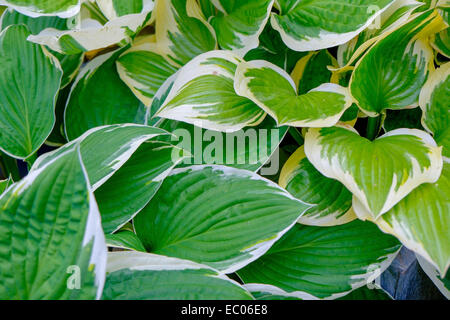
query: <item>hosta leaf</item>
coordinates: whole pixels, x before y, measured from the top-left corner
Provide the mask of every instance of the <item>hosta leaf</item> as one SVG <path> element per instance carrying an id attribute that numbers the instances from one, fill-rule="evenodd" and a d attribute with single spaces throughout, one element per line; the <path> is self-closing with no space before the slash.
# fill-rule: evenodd
<path id="1" fill-rule="evenodd" d="M 361 0 L 356 3 L 350 0 L 314 0 L 306 1 L 276 0 L 275 5 L 279 10 L 279 14 L 272 13 L 271 22 L 273 28 L 279 32 L 287 46 L 296 51 L 307 51 L 323 49 L 342 44 L 353 38 L 371 24 L 394 0 L 379 0 L 373 1 L 365 0 Z"/>
<path id="2" fill-rule="evenodd" d="M 274 0 L 249 0 L 245 1 L 223 0 L 210 0 L 218 8 L 218 13 L 213 17 L 209 21 L 214 28 L 217 36 L 219 46 L 225 50 L 232 50 L 241 56 L 245 55 L 248 51 L 257 47 L 259 43 L 258 39 L 264 28 L 269 18 L 269 16 Z"/>
<path id="3" fill-rule="evenodd" d="M 175 166 L 185 158 L 189 156 L 187 152 L 179 148 L 166 143 L 156 142 L 148 142 L 141 145 L 133 154 L 130 158 L 109 180 L 96 190 L 95 195 L 98 203 L 102 218 L 102 223 L 105 233 L 110 233 L 114 232 L 127 222 L 131 220 L 138 212 L 144 208 L 159 188 L 166 177 Z"/>
<path id="4" fill-rule="evenodd" d="M 255 127 L 246 127 L 239 131 L 232 133 L 226 133 L 203 129 L 187 123 L 170 120 L 162 120 L 157 126 L 175 135 L 162 138 L 189 151 L 192 155 L 192 159 L 187 159 L 182 163 L 187 164 L 214 164 L 225 165 L 241 169 L 251 170 L 256 172 L 263 166 L 276 151 L 287 132 L 288 127 L 281 127 L 277 128 L 273 119 L 267 117 L 262 123 Z"/>
<path id="5" fill-rule="evenodd" d="M 135 233 L 129 230 L 122 230 L 114 234 L 105 234 L 106 242 L 107 246 L 109 247 L 125 249 L 137 251 L 146 252 L 146 251 L 142 243 Z"/>
<path id="6" fill-rule="evenodd" d="M 125 15 L 107 22 L 104 25 L 98 21 L 91 18 L 82 18 L 80 26 L 74 29 L 65 31 L 50 29 L 46 29 L 37 35 L 33 35 L 29 37 L 30 41 L 41 44 L 46 45 L 53 50 L 66 54 L 75 54 L 103 48 L 123 42 L 129 42 L 132 36 L 138 32 L 150 19 L 153 6 L 153 1 L 146 1 L 141 13 Z"/>
<path id="7" fill-rule="evenodd" d="M 301 146 L 288 160 L 284 165 L 280 175 L 279 184 L 295 197 L 305 202 L 313 205 L 299 220 L 300 223 L 308 225 L 325 226 L 332 226 L 347 223 L 357 218 L 352 209 L 352 194 L 338 181 L 323 176 L 308 160 L 304 152 L 304 146 Z"/>
<path id="8" fill-rule="evenodd" d="M 450 273 L 446 272 L 448 273 L 443 277 L 440 275 L 438 270 L 430 263 L 425 259 L 419 255 L 416 255 L 418 261 L 420 265 L 424 271 L 433 282 L 442 294 L 448 299 L 450 299 Z"/>
<path id="9" fill-rule="evenodd" d="M 320 298 L 337 298 L 370 282 L 374 276 L 378 275 L 388 267 L 400 248 L 400 244 L 394 237 L 384 234 L 372 223 L 357 220 L 343 225 L 331 227 L 316 227 L 297 224 L 264 255 L 259 259 L 238 271 L 240 278 L 246 283 L 261 283 L 275 286 L 289 293 L 301 291 Z"/>
<path id="10" fill-rule="evenodd" d="M 431 39 L 431 45 L 441 54 L 448 58 L 450 58 L 450 27 L 445 28 L 447 29 L 441 31 L 441 32 L 434 35 Z M 441 8 L 442 15 L 447 24 L 450 24 L 450 7 L 445 7 Z"/>
<path id="11" fill-rule="evenodd" d="M 121 50 L 99 56 L 84 66 L 73 84 L 65 112 L 65 129 L 66 135 L 69 140 L 75 139 L 91 128 L 106 125 L 121 123 L 144 123 L 146 110 L 145 106 L 137 99 L 126 85 L 121 80 L 117 72 L 115 62 L 121 51 Z"/>
<path id="12" fill-rule="evenodd" d="M 10 178 L 4 180 L 0 180 L 0 196 L 13 182 L 11 177 L 8 177 Z"/>
<path id="13" fill-rule="evenodd" d="M 175 170 L 165 179 L 160 189 L 147 206 L 135 217 L 134 224 L 136 232 L 148 251 L 156 253 L 190 260 L 205 264 L 228 273 L 234 272 L 264 254 L 295 222 L 309 206 L 298 200 L 273 183 L 251 172 L 222 166 L 195 166 Z"/>
<path id="14" fill-rule="evenodd" d="M 419 185 L 430 182 L 436 182 L 441 173 L 443 162 L 441 154 L 441 148 L 437 147 L 435 141 L 425 132 L 414 129 L 400 129 L 392 131 L 372 141 L 362 137 L 351 127 L 331 127 L 333 128 L 309 129 L 305 138 L 305 152 L 308 159 L 322 174 L 329 178 L 335 179 L 344 184 L 370 213 L 373 218 L 377 218 L 390 209 Z"/>
<path id="15" fill-rule="evenodd" d="M 93 189 L 95 190 L 108 180 L 116 171 L 120 169 L 140 146 L 143 143 L 148 140 L 168 133 L 161 129 L 141 125 L 127 124 L 121 125 L 113 125 L 95 128 L 88 131 L 79 138 L 50 153 L 47 153 L 39 158 L 32 167 L 32 171 L 40 169 L 45 165 L 59 156 L 68 150 L 80 148 L 81 157 Z"/>
<path id="16" fill-rule="evenodd" d="M 397 129 L 403 128 L 425 130 L 421 124 L 422 112 L 420 108 L 417 107 L 413 109 L 393 110 L 386 110 L 386 116 L 383 122 L 383 127 L 386 132 L 391 131 Z"/>
<path id="17" fill-rule="evenodd" d="M 102 231 L 99 212 L 84 169 L 79 159 L 79 151 L 75 149 L 62 154 L 44 167 L 31 173 L 20 182 L 15 184 L 5 193 L 0 198 L 0 299 L 91 299 L 100 297 L 105 279 L 106 249 L 104 236 Z"/>
<path id="18" fill-rule="evenodd" d="M 56 102 L 56 98 L 60 85 L 62 74 L 58 61 L 41 46 L 26 41 L 29 34 L 28 27 L 21 25 L 13 25 L 2 31 L 0 35 L 0 92 L 0 149 L 10 155 L 21 159 L 26 158 L 36 152 L 51 132 L 55 122 L 54 110 Z"/>
<path id="19" fill-rule="evenodd" d="M 228 51 L 213 51 L 200 55 L 191 61 L 181 69 L 167 98 L 155 116 L 190 123 L 206 129 L 228 132 L 237 131 L 247 126 L 255 126 L 261 123 L 266 116 L 265 112 L 247 98 L 239 96 L 235 91 L 233 86 L 235 73 L 237 64 L 242 61 L 238 56 Z"/>
<path id="20" fill-rule="evenodd" d="M 105 16 L 109 20 L 115 19 L 122 16 L 130 14 L 137 14 L 142 12 L 145 6 L 149 6 L 149 5 L 153 6 L 153 0 L 95 0 L 95 1 L 99 8 Z"/>
<path id="21" fill-rule="evenodd" d="M 375 221 L 383 231 L 394 235 L 407 247 L 423 256 L 436 266 L 442 274 L 446 273 L 450 264 L 450 199 L 448 195 L 450 188 L 450 164 L 444 162 L 444 166 L 441 176 L 437 182 L 433 184 L 424 184 L 418 187 L 414 190 L 406 197 L 381 217 Z M 359 208 L 355 206 L 356 213 Z"/>
<path id="22" fill-rule="evenodd" d="M 0 0 L 0 5 L 6 5 L 25 15 L 33 17 L 46 16 L 52 16 L 56 15 L 62 18 L 68 18 L 73 16 L 79 12 L 80 8 L 80 0 Z"/>
<path id="23" fill-rule="evenodd" d="M 434 134 L 434 138 L 439 146 L 443 146 L 443 156 L 450 159 L 450 110 L 449 106 L 450 96 L 450 63 L 449 61 L 431 74 L 428 80 L 422 89 L 419 101 L 420 106 L 423 112 L 422 123 L 426 129 Z"/>
<path id="24" fill-rule="evenodd" d="M 433 68 L 433 54 L 431 49 L 422 39 L 441 29 L 444 25 L 441 17 L 434 11 L 427 11 L 423 13 L 414 15 L 410 21 L 378 41 L 362 58 L 356 65 L 350 83 L 351 94 L 357 101 L 358 105 L 367 115 L 374 116 L 379 114 L 386 109 L 401 109 L 418 104 L 419 93 L 427 78 L 429 70 Z"/>
<path id="25" fill-rule="evenodd" d="M 146 253 L 130 252 L 115 252 L 108 255 L 107 278 L 103 295 L 103 299 L 108 300 L 190 300 L 251 300 L 252 296 L 237 283 L 207 266 L 184 260 Z"/>
<path id="26" fill-rule="evenodd" d="M 169 77 L 176 72 L 178 68 L 160 53 L 152 35 L 141 39 L 132 46 L 132 48 L 124 52 L 117 60 L 117 67 L 121 78 L 130 88 L 133 92 L 146 106 L 150 106 L 155 95 L 158 90 Z"/>
<path id="27" fill-rule="evenodd" d="M 282 69 L 268 62 L 262 61 L 258 61 L 244 62 L 239 64 L 236 71 L 235 88 L 236 92 L 240 95 L 248 98 L 259 106 L 276 120 L 279 125 L 286 125 L 302 127 L 317 127 L 332 126 L 337 123 L 342 114 L 351 106 L 352 100 L 347 89 L 335 84 L 327 83 L 320 86 L 304 94 L 298 96 L 295 84 L 291 77 Z"/>
<path id="28" fill-rule="evenodd" d="M 277 287 L 271 285 L 263 284 L 250 284 L 252 283 L 243 285 L 243 287 L 249 291 L 253 296 L 257 300 L 317 300 L 319 299 L 305 292 L 298 291 L 289 293 Z"/>
<path id="29" fill-rule="evenodd" d="M 202 53 L 216 49 L 216 41 L 213 29 L 206 21 L 197 2 L 193 0 L 156 0 L 154 12 L 152 18 L 156 18 L 155 26 L 156 36 L 156 41 L 159 51 L 181 66 L 185 64 L 195 57 Z"/>
<path id="30" fill-rule="evenodd" d="M 62 30 L 67 30 L 69 26 L 69 19 L 63 19 L 57 16 L 42 16 L 34 18 L 23 14 L 19 12 L 12 9 L 6 9 L 1 18 L 1 28 L 2 30 L 11 25 L 19 24 L 23 24 L 28 26 L 31 34 L 38 34 L 43 30 L 50 27 L 55 29 Z"/>
<path id="31" fill-rule="evenodd" d="M 388 293 L 381 289 L 375 288 L 377 287 L 371 288 L 368 287 L 368 286 L 364 286 L 360 288 L 355 290 L 341 298 L 338 299 L 341 300 L 393 300 L 393 299 Z"/>

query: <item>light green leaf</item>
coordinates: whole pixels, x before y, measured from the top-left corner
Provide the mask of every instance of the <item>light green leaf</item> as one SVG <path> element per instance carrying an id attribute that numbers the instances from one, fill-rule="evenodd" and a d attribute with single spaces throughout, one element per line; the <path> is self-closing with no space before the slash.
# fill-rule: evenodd
<path id="1" fill-rule="evenodd" d="M 439 33 L 438 33 L 431 37 L 431 44 L 435 50 L 436 50 L 441 54 L 448 58 L 450 58 L 450 27 L 448 27 L 444 30 L 443 30 Z M 450 6 L 446 7 L 440 8 L 441 15 L 443 16 L 444 20 L 447 24 L 447 25 L 450 24 Z"/>
<path id="2" fill-rule="evenodd" d="M 142 38 L 135 42 L 131 48 L 123 53 L 117 60 L 117 66 L 120 77 L 129 87 L 133 92 L 146 106 L 150 106 L 157 91 L 169 77 L 177 71 L 179 68 L 175 66 L 158 50 L 154 35 Z"/>
<path id="3" fill-rule="evenodd" d="M 8 177 L 10 178 L 4 180 L 0 180 L 0 196 L 13 182 L 11 177 Z"/>
<path id="4" fill-rule="evenodd" d="M 287 160 L 280 174 L 279 185 L 284 188 L 295 197 L 304 202 L 315 205 L 305 212 L 305 214 L 297 221 L 302 224 L 320 226 L 332 226 L 347 223 L 357 218 L 352 209 L 352 194 L 338 181 L 324 177 L 309 161 L 306 157 L 303 145 Z"/>
<path id="5" fill-rule="evenodd" d="M 135 233 L 129 230 L 121 230 L 114 234 L 105 234 L 106 242 L 108 247 L 124 249 L 137 251 L 146 252 L 146 251 L 142 243 Z"/>
<path id="6" fill-rule="evenodd" d="M 444 163 L 444 167 L 441 175 L 437 182 L 433 184 L 424 184 L 418 187 L 386 213 L 374 222 L 385 232 L 392 234 L 398 238 L 405 246 L 419 254 L 425 258 L 440 270 L 441 274 L 446 274 L 450 263 L 450 199 L 448 195 L 450 188 L 450 163 Z M 355 212 L 360 209 L 355 205 Z"/>
<path id="7" fill-rule="evenodd" d="M 160 189 L 147 206 L 134 218 L 134 225 L 137 234 L 148 251 L 156 253 L 190 260 L 205 264 L 227 273 L 234 272 L 262 255 L 290 228 L 309 206 L 296 199 L 275 184 L 251 172 L 222 166 L 194 166 L 175 170 L 165 179 Z"/>
<path id="8" fill-rule="evenodd" d="M 249 99 L 255 103 L 275 119 L 278 125 L 287 125 L 299 127 L 319 127 L 332 126 L 337 123 L 342 115 L 352 104 L 352 100 L 347 89 L 336 84 L 326 83 L 302 95 L 298 95 L 295 83 L 291 77 L 282 69 L 266 61 L 261 60 L 259 61 L 243 62 L 239 64 L 236 71 L 235 84 L 235 89 L 238 94 Z"/>
<path id="9" fill-rule="evenodd" d="M 352 128 L 347 126 L 316 129 L 309 129 L 305 137 L 305 154 L 318 171 L 327 177 L 338 180 L 347 187 L 366 209 L 374 219 L 385 213 L 417 187 L 424 183 L 433 183 L 437 181 L 442 171 L 443 162 L 441 154 L 442 150 L 428 134 L 422 131 L 414 129 L 400 129 L 388 132 L 374 141 L 362 137 Z"/>
<path id="10" fill-rule="evenodd" d="M 0 0 L 0 5 L 6 5 L 12 8 L 21 13 L 31 17 L 48 16 L 52 16 L 56 15 L 62 18 L 68 18 L 73 16 L 79 12 L 80 8 L 80 0 Z"/>
<path id="11" fill-rule="evenodd" d="M 75 149 L 64 153 L 42 168 L 31 173 L 20 182 L 16 183 L 0 197 L 0 299 L 91 299 L 100 297 L 105 279 L 106 247 L 97 206 L 80 158 L 79 150 Z"/>
<path id="12" fill-rule="evenodd" d="M 121 53 L 121 49 L 95 58 L 82 68 L 72 87 L 65 111 L 65 132 L 68 139 L 71 140 L 75 139 L 88 130 L 95 127 L 120 123 L 136 123 L 143 124 L 145 120 L 146 108 L 133 94 L 129 89 L 122 81 L 119 76 L 115 64 L 117 58 Z"/>
<path id="13" fill-rule="evenodd" d="M 445 25 L 436 11 L 426 11 L 412 16 L 408 23 L 389 33 L 375 44 L 357 63 L 349 85 L 352 95 L 356 100 L 359 107 L 369 116 L 375 116 L 381 113 L 386 109 L 402 109 L 413 106 L 417 106 L 420 90 L 427 79 L 429 71 L 433 69 L 433 53 L 431 48 L 423 39 L 441 29 Z"/>
<path id="14" fill-rule="evenodd" d="M 450 273 L 446 272 L 448 273 L 444 276 L 446 277 L 441 277 L 438 270 L 430 263 L 425 259 L 419 255 L 416 254 L 417 259 L 420 265 L 424 271 L 433 282 L 442 294 L 448 299 L 450 299 Z"/>
<path id="15" fill-rule="evenodd" d="M 236 93 L 233 86 L 237 63 L 243 62 L 241 58 L 229 51 L 211 51 L 195 58 L 181 69 L 165 101 L 155 116 L 190 123 L 202 128 L 218 131 L 229 132 L 237 131 L 247 126 L 255 126 L 261 123 L 267 114 L 249 99 L 240 96 Z"/>
<path id="16" fill-rule="evenodd" d="M 275 286 L 289 293 L 304 292 L 320 298 L 338 298 L 370 282 L 388 267 L 401 246 L 394 237 L 384 234 L 373 223 L 356 220 L 343 225 L 331 227 L 316 227 L 297 224 L 264 255 L 259 259 L 238 271 L 238 275 L 246 283 L 260 283 Z"/>
<path id="17" fill-rule="evenodd" d="M 54 151 L 39 157 L 32 167 L 32 171 L 40 170 L 44 166 L 68 150 L 72 150 L 79 147 L 83 163 L 86 169 L 92 188 L 95 190 L 108 180 L 114 173 L 122 167 L 140 146 L 143 143 L 148 140 L 168 133 L 161 129 L 142 125 L 128 124 L 114 125 L 100 127 L 89 130 L 79 138 Z"/>
<path id="18" fill-rule="evenodd" d="M 177 64 L 181 66 L 200 54 L 216 49 L 216 40 L 213 28 L 207 23 L 202 13 L 198 3 L 194 0 L 156 0 L 155 7 L 152 19 L 156 19 L 155 23 L 156 41 L 159 51 L 161 52 Z"/>
<path id="19" fill-rule="evenodd" d="M 243 57 L 249 50 L 258 47 L 259 41 L 258 39 L 268 21 L 274 0 L 249 0 L 245 1 L 223 0 L 211 0 L 218 10 L 217 14 L 209 20 L 216 32 L 219 46 L 225 50 L 231 50 Z"/>
<path id="20" fill-rule="evenodd" d="M 116 231 L 135 216 L 140 211 L 145 207 L 160 187 L 163 181 L 174 167 L 185 158 L 191 156 L 182 149 L 166 143 L 156 142 L 148 142 L 140 145 L 139 149 L 134 152 L 129 159 L 112 177 L 96 190 L 95 195 L 98 203 L 102 218 L 102 223 L 105 233 L 111 233 Z"/>
<path id="21" fill-rule="evenodd" d="M 308 1 L 276 0 L 275 5 L 279 10 L 279 14 L 272 13 L 271 20 L 272 27 L 279 32 L 287 46 L 296 51 L 307 51 L 318 50 L 333 47 L 347 42 L 369 26 L 394 0 L 361 0 L 356 3 L 351 0 L 312 0 Z"/>
<path id="22" fill-rule="evenodd" d="M 132 14 L 137 14 L 142 12 L 145 6 L 153 6 L 153 0 L 94 0 L 100 9 L 107 19 L 112 20 L 125 15 Z"/>
<path id="23" fill-rule="evenodd" d="M 237 283 L 207 266 L 184 260 L 146 253 L 130 252 L 115 252 L 108 255 L 107 277 L 103 294 L 103 299 L 108 300 L 252 300 L 252 296 Z"/>
<path id="24" fill-rule="evenodd" d="M 49 28 L 44 30 L 37 35 L 33 35 L 28 38 L 29 41 L 45 45 L 55 51 L 66 54 L 74 54 L 103 48 L 123 42 L 127 43 L 131 41 L 131 37 L 141 30 L 150 19 L 153 8 L 153 1 L 146 1 L 145 5 L 140 13 L 130 14 L 119 17 L 103 24 L 97 20 L 87 17 L 82 16 L 80 25 L 74 29 L 66 31 L 57 30 Z"/>
<path id="25" fill-rule="evenodd" d="M 419 104 L 423 112 L 422 121 L 423 126 L 430 132 L 433 133 L 435 139 L 438 145 L 443 146 L 443 156 L 450 159 L 450 110 L 449 106 L 450 96 L 450 62 L 448 62 L 432 73 L 420 93 Z"/>
<path id="26" fill-rule="evenodd" d="M 60 85 L 62 74 L 61 68 L 57 60 L 41 46 L 26 41 L 29 34 L 28 27 L 21 25 L 13 25 L 2 31 L 0 35 L 0 90 L 0 149 L 9 155 L 17 158 L 24 159 L 36 152 L 50 134 L 55 122 L 55 117 L 54 113 L 57 95 Z"/>

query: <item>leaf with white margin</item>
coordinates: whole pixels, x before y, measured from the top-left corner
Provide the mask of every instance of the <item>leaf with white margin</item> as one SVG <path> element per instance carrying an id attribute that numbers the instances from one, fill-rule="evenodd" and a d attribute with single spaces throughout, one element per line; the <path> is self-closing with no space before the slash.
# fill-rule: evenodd
<path id="1" fill-rule="evenodd" d="M 38 158 L 31 169 L 31 171 L 39 170 L 48 163 L 67 151 L 75 149 L 79 146 L 84 167 L 85 167 L 93 190 L 97 189 L 111 177 L 115 172 L 121 168 L 144 142 L 153 138 L 170 134 L 161 129 L 142 125 L 130 124 L 122 124 L 99 127 L 90 130 L 85 133 L 79 138 L 50 153 L 47 153 Z"/>
<path id="2" fill-rule="evenodd" d="M 237 272 L 244 283 L 259 283 L 273 285 L 289 293 L 300 291 L 305 292 L 319 298 L 338 298 L 369 283 L 386 269 L 395 257 L 401 246 L 395 237 L 383 233 L 373 223 L 356 220 L 343 225 L 330 227 L 322 227 L 308 226 L 297 224 L 286 234 L 262 257 Z"/>
<path id="3" fill-rule="evenodd" d="M 265 112 L 249 99 L 236 94 L 234 87 L 234 79 L 237 65 L 244 60 L 230 51 L 212 51 L 200 55 L 184 66 L 179 72 L 167 98 L 155 116 L 168 119 L 186 122 L 206 129 L 225 132 L 232 132 L 237 131 L 247 126 L 256 126 L 262 122 L 266 116 Z"/>
<path id="4" fill-rule="evenodd" d="M 154 6 L 153 1 L 146 1 L 141 13 L 125 15 L 109 21 L 102 25 L 99 21 L 89 18 L 82 19 L 79 28 L 63 31 L 50 28 L 44 30 L 37 35 L 31 35 L 27 40 L 37 43 L 45 45 L 55 51 L 66 54 L 75 54 L 103 48 L 116 44 L 123 42 L 121 41 L 129 42 L 132 36 L 138 32 L 149 20 Z"/>
<path id="5" fill-rule="evenodd" d="M 422 124 L 428 131 L 432 133 L 437 144 L 443 146 L 443 156 L 450 160 L 450 110 L 449 106 L 450 96 L 450 62 L 448 62 L 430 74 L 429 78 L 423 87 L 419 99 L 419 105 L 423 112 L 422 119 Z"/>
<path id="6" fill-rule="evenodd" d="M 438 270 L 427 260 L 420 256 L 421 255 L 416 254 L 417 259 L 420 265 L 423 270 L 432 281 L 442 294 L 448 299 L 450 299 L 450 273 L 447 272 L 446 276 L 443 279 L 440 275 Z"/>
<path id="7" fill-rule="evenodd" d="M 164 181 L 157 193 L 150 202 L 134 219 L 134 226 L 137 234 L 149 252 L 191 260 L 210 266 L 226 273 L 232 273 L 263 255 L 282 235 L 287 232 L 309 206 L 294 198 L 284 190 L 272 182 L 252 172 L 223 166 L 194 166 L 174 170 Z"/>
<path id="8" fill-rule="evenodd" d="M 444 163 L 443 171 L 438 181 L 433 184 L 428 183 L 421 185 L 414 190 L 390 210 L 374 221 L 384 232 L 389 233 L 395 236 L 409 249 L 419 254 L 425 258 L 440 270 L 441 274 L 446 274 L 450 264 L 450 199 L 448 195 L 450 188 L 450 163 Z M 354 209 L 358 216 L 363 217 L 369 215 L 359 203 L 354 203 Z"/>
<path id="9" fill-rule="evenodd" d="M 95 0 L 95 2 L 98 6 L 101 11 L 109 21 L 125 15 L 132 14 L 137 14 L 142 12 L 145 6 L 149 5 L 150 2 L 153 7 L 153 0 Z"/>
<path id="10" fill-rule="evenodd" d="M 436 50 L 441 54 L 448 58 L 450 58 L 450 27 L 447 27 L 446 29 L 435 35 L 431 37 L 430 41 L 432 46 Z M 439 8 L 440 12 L 447 24 L 447 25 L 450 24 L 450 5 L 446 6 L 448 7 Z"/>
<path id="11" fill-rule="evenodd" d="M 72 86 L 70 95 L 67 102 L 64 117 L 65 133 L 69 141 L 77 138 L 83 134 L 88 130 L 99 126 L 116 124 L 121 123 L 132 123 L 145 124 L 146 108 L 134 95 L 127 86 L 120 78 L 116 66 L 116 60 L 122 51 L 118 50 L 97 57 L 85 65 L 80 72 Z"/>
<path id="12" fill-rule="evenodd" d="M 30 299 L 34 300 L 73 299 L 89 299 L 100 298 L 105 278 L 106 256 L 107 252 L 104 235 L 101 228 L 100 215 L 84 168 L 81 162 L 79 150 L 75 149 L 65 152 L 42 168 L 31 173 L 21 181 L 13 185 L 0 198 L 0 299 Z M 72 277 L 74 272 L 80 277 L 79 290 L 72 290 L 77 281 Z"/>
<path id="13" fill-rule="evenodd" d="M 259 61 L 243 62 L 238 65 L 235 78 L 235 90 L 238 94 L 251 100 L 276 120 L 278 125 L 286 125 L 298 127 L 323 127 L 332 126 L 336 124 L 344 113 L 352 105 L 352 99 L 347 89 L 336 84 L 328 83 L 323 84 L 305 94 L 298 95 L 296 86 L 292 78 L 282 69 L 266 61 L 260 60 Z"/>
<path id="14" fill-rule="evenodd" d="M 347 126 L 316 129 L 309 129 L 305 137 L 305 152 L 308 159 L 324 176 L 337 180 L 346 186 L 370 213 L 372 217 L 376 219 L 385 213 L 417 187 L 424 183 L 433 183 L 437 181 L 442 171 L 443 161 L 441 154 L 442 148 L 438 147 L 430 135 L 423 131 L 415 129 L 398 129 L 387 133 L 373 141 L 360 136 L 354 128 Z"/>
<path id="15" fill-rule="evenodd" d="M 107 246 L 109 247 L 122 249 L 138 251 L 142 252 L 146 252 L 145 248 L 140 240 L 134 232 L 130 230 L 121 230 L 114 234 L 105 234 L 106 242 Z"/>
<path id="16" fill-rule="evenodd" d="M 0 32 L 0 149 L 9 155 L 21 159 L 25 159 L 37 151 L 50 134 L 55 123 L 55 117 L 54 113 L 57 96 L 61 81 L 62 73 L 59 62 L 44 47 L 25 41 L 30 33 L 27 27 L 23 25 L 13 25 Z"/>
<path id="17" fill-rule="evenodd" d="M 332 226 L 347 223 L 357 218 L 352 209 L 352 194 L 338 181 L 323 176 L 309 161 L 306 157 L 304 150 L 304 146 L 302 146 L 294 152 L 284 165 L 279 177 L 279 185 L 284 188 L 295 197 L 314 206 L 307 210 L 303 216 L 297 221 L 302 224 L 317 226 Z"/>
<path id="18" fill-rule="evenodd" d="M 259 41 L 259 37 L 268 21 L 274 0 L 249 0 L 245 1 L 217 0 L 211 0 L 218 10 L 217 14 L 213 17 L 209 19 L 209 22 L 215 30 L 220 48 L 226 50 L 231 50 L 241 56 L 243 56 L 252 49 L 258 47 Z"/>
<path id="19" fill-rule="evenodd" d="M 173 65 L 158 49 L 154 36 L 148 36 L 137 40 L 130 49 L 124 52 L 116 61 L 119 74 L 121 78 L 130 88 L 139 100 L 147 106 L 150 106 L 156 93 L 166 80 L 178 70 L 178 67 Z"/>
<path id="20" fill-rule="evenodd" d="M 0 0 L 0 5 L 5 5 L 21 13 L 31 17 L 50 16 L 58 16 L 62 18 L 68 18 L 73 16 L 77 14 L 80 10 L 80 0 Z"/>
<path id="21" fill-rule="evenodd" d="M 353 38 L 370 25 L 388 6 L 394 2 L 393 0 L 361 0 L 356 3 L 352 0 L 313 0 L 307 1 L 275 0 L 275 7 L 280 10 L 280 14 L 272 13 L 271 18 L 271 24 L 273 28 L 279 32 L 287 46 L 296 51 L 307 51 L 318 50 L 333 47 L 345 43 Z"/>
<path id="22" fill-rule="evenodd" d="M 391 296 L 384 290 L 373 285 L 375 287 L 371 288 L 369 288 L 368 285 L 361 287 L 342 297 L 337 300 L 393 300 L 392 296 Z"/>
<path id="23" fill-rule="evenodd" d="M 101 213 L 103 229 L 105 233 L 111 233 L 116 231 L 129 221 L 148 204 L 150 200 L 155 194 L 161 185 L 163 181 L 172 170 L 176 166 L 184 159 L 190 157 L 190 154 L 184 150 L 170 144 L 161 142 L 150 141 L 140 145 L 140 147 L 134 152 L 126 163 L 107 181 L 95 191 L 95 196 Z"/>
<path id="24" fill-rule="evenodd" d="M 424 85 L 430 71 L 434 69 L 434 57 L 431 47 L 424 41 L 428 36 L 442 29 L 445 25 L 442 19 L 436 11 L 427 11 L 412 16 L 408 22 L 390 33 L 373 45 L 356 64 L 349 86 L 352 94 L 361 110 L 370 116 L 376 116 L 386 109 L 402 109 L 418 105 L 420 89 Z"/>
<path id="25" fill-rule="evenodd" d="M 134 252 L 113 252 L 108 254 L 107 276 L 102 299 L 109 300 L 198 300 L 253 300 L 252 296 L 236 282 L 230 279 L 207 266 L 184 260 L 146 253 Z"/>
<path id="26" fill-rule="evenodd" d="M 318 300 L 320 299 L 308 293 L 299 291 L 293 292 L 287 292 L 277 287 L 271 285 L 263 284 L 249 283 L 242 286 L 247 290 L 253 295 L 256 300 Z"/>
<path id="27" fill-rule="evenodd" d="M 4 180 L 0 180 L 0 196 L 13 182 L 11 177 L 8 177 L 10 178 Z"/>
<path id="28" fill-rule="evenodd" d="M 152 19 L 156 19 L 155 24 L 155 33 L 158 50 L 168 57 L 175 63 L 181 66 L 200 54 L 216 49 L 216 40 L 213 28 L 206 22 L 198 3 L 194 0 L 155 0 L 155 8 L 153 14 Z"/>

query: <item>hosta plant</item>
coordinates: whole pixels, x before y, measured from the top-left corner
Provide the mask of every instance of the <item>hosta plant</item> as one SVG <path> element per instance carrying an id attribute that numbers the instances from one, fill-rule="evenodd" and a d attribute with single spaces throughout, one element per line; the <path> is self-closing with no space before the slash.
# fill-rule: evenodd
<path id="1" fill-rule="evenodd" d="M 391 297 L 381 288 L 372 289 L 403 246 L 413 251 L 426 274 L 445 297 L 449 298 L 450 232 L 450 81 L 449 2 L 444 0 L 312 0 L 308 1 L 264 0 L 233 1 L 229 0 L 0 0 L 0 299 L 383 299 Z"/>

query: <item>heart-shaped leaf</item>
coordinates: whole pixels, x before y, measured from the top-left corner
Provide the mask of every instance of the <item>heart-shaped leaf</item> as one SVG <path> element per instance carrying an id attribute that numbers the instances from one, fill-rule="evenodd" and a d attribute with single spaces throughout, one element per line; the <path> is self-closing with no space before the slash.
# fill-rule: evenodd
<path id="1" fill-rule="evenodd" d="M 309 206 L 296 199 L 275 184 L 251 172 L 222 166 L 195 166 L 175 170 L 164 181 L 160 189 L 150 202 L 135 218 L 134 225 L 137 234 L 149 252 L 187 259 L 208 265 L 226 273 L 231 273 L 261 256 L 289 229 Z M 218 242 L 227 244 L 219 247 Z M 166 205 L 171 203 L 176 205 Z"/>
<path id="2" fill-rule="evenodd" d="M 342 115 L 352 104 L 352 100 L 347 89 L 335 84 L 323 84 L 305 94 L 298 95 L 295 83 L 289 75 L 282 69 L 266 61 L 259 61 L 243 62 L 238 65 L 236 72 L 235 89 L 238 94 L 251 100 L 275 119 L 279 125 L 286 125 L 302 127 L 321 127 L 332 126 L 337 123 Z"/>
<path id="3" fill-rule="evenodd" d="M 101 227 L 100 215 L 80 158 L 79 149 L 67 151 L 43 167 L 33 172 L 10 188 L 0 198 L 0 299 L 92 299 L 101 297 L 105 277 L 106 251 L 105 239 Z"/>
<path id="4" fill-rule="evenodd" d="M 362 137 L 351 127 L 331 127 L 333 128 L 309 129 L 305 137 L 305 153 L 311 163 L 325 176 L 339 181 L 347 187 L 375 219 L 390 209 L 419 185 L 429 182 L 436 182 L 442 171 L 443 162 L 441 154 L 442 150 L 427 133 L 414 129 L 400 129 L 392 131 L 372 141 Z"/>
<path id="5" fill-rule="evenodd" d="M 321 298 L 337 298 L 372 281 L 388 267 L 401 246 L 394 237 L 383 233 L 373 223 L 356 220 L 343 225 L 331 227 L 316 227 L 297 224 L 261 258 L 238 271 L 238 274 L 244 283 L 260 283 L 275 286 L 289 293 L 305 292 L 311 295 Z"/>
<path id="6" fill-rule="evenodd" d="M 0 149 L 9 155 L 18 158 L 23 159 L 28 157 L 37 151 L 52 131 L 55 121 L 54 109 L 62 75 L 61 68 L 57 60 L 41 46 L 31 43 L 26 40 L 30 33 L 27 27 L 22 25 L 12 25 L 3 30 L 0 35 L 0 94 Z"/>
<path id="7" fill-rule="evenodd" d="M 357 218 L 352 209 L 352 194 L 338 181 L 323 176 L 308 160 L 304 152 L 304 146 L 302 146 L 288 159 L 283 168 L 280 175 L 279 184 L 295 197 L 304 202 L 315 205 L 309 209 L 305 213 L 298 221 L 301 224 L 321 226 L 332 226 L 347 223 Z"/>

